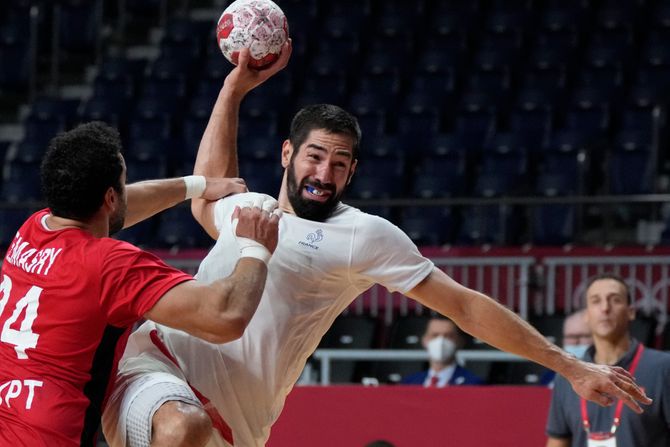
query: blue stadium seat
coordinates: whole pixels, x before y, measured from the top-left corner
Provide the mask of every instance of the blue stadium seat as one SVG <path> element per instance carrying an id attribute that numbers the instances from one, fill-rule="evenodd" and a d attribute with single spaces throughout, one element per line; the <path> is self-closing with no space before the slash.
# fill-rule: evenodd
<path id="1" fill-rule="evenodd" d="M 130 227 L 124 229 L 112 236 L 116 239 L 122 240 L 143 248 L 155 246 L 154 237 L 156 235 L 160 220 L 160 216 L 156 214 L 156 216 L 136 224 Z"/>
<path id="2" fill-rule="evenodd" d="M 479 150 L 486 137 L 496 129 L 496 118 L 495 113 L 489 110 L 479 109 L 469 109 L 461 110 L 455 119 L 455 131 L 460 134 L 469 150 Z"/>
<path id="3" fill-rule="evenodd" d="M 42 116 L 31 114 L 24 120 L 23 125 L 25 133 L 23 140 L 45 145 L 55 136 L 66 129 L 66 121 L 64 116 L 55 115 L 53 116 Z"/>
<path id="4" fill-rule="evenodd" d="M 18 31 L 15 35 L 8 31 L 13 28 L 2 26 L 0 33 L 0 91 L 12 91 L 19 90 L 23 91 L 28 87 L 31 63 L 29 44 L 28 40 L 18 35 Z"/>
<path id="5" fill-rule="evenodd" d="M 131 139 L 145 139 L 160 138 L 167 139 L 171 136 L 172 130 L 171 118 L 160 100 L 155 98 L 143 98 L 136 103 L 135 112 L 130 119 L 129 124 L 129 134 Z"/>
<path id="6" fill-rule="evenodd" d="M 40 165 L 39 161 L 31 162 L 27 163 L 17 160 L 9 162 L 1 191 L 3 200 L 13 203 L 19 203 L 34 200 L 40 200 L 42 195 L 41 190 L 40 169 Z"/>
<path id="7" fill-rule="evenodd" d="M 476 196 L 488 198 L 511 195 L 519 185 L 519 177 L 514 175 L 510 172 L 500 172 L 492 171 L 489 164 L 486 169 L 482 169 L 475 181 L 473 191 Z"/>
<path id="8" fill-rule="evenodd" d="M 87 2 L 79 0 L 62 0 L 57 3 L 60 10 L 60 17 L 58 33 L 58 41 L 60 48 L 66 51 L 79 53 L 90 52 L 95 50 L 102 26 L 102 2 Z"/>
<path id="9" fill-rule="evenodd" d="M 325 36 L 320 39 L 318 43 L 318 54 L 326 54 L 331 56 L 341 63 L 343 61 L 348 61 L 348 64 L 352 65 L 357 62 L 360 55 L 361 47 L 361 43 L 358 35 L 352 34 L 347 31 L 347 33 L 328 37 Z M 351 26 L 348 22 L 346 22 L 347 26 Z"/>
<path id="10" fill-rule="evenodd" d="M 439 198 L 457 196 L 463 196 L 466 187 L 464 175 L 458 172 L 451 171 L 442 175 L 436 174 L 427 174 L 420 176 L 414 178 L 412 183 L 411 196 L 424 199 Z"/>
<path id="11" fill-rule="evenodd" d="M 29 216 L 30 212 L 24 208 L 2 208 L 0 211 L 0 249 L 6 250 L 13 240 L 16 233 L 27 217 Z"/>
<path id="12" fill-rule="evenodd" d="M 131 140 L 128 146 L 126 154 L 126 158 L 130 158 L 137 161 L 148 162 L 155 160 L 159 161 L 163 159 L 169 159 L 172 154 L 171 145 L 169 140 L 156 138 L 154 139 L 139 139 Z"/>
<path id="13" fill-rule="evenodd" d="M 126 112 L 122 103 L 113 98 L 92 97 L 81 105 L 79 112 L 79 118 L 82 122 L 93 121 L 102 121 L 121 130 L 125 129 L 125 123 L 121 117 L 125 118 Z"/>
<path id="14" fill-rule="evenodd" d="M 240 116 L 238 128 L 238 135 L 242 137 L 249 136 L 272 136 L 277 134 L 278 124 L 278 113 L 270 110 L 267 110 L 266 112 L 260 115 L 248 115 Z"/>
<path id="15" fill-rule="evenodd" d="M 410 238 L 417 246 L 440 246 L 452 240 L 456 225 L 455 219 L 449 207 L 412 207 L 403 209 L 400 227 Z"/>
<path id="16" fill-rule="evenodd" d="M 574 241 L 575 233 L 575 210 L 573 205 L 556 204 L 534 206 L 532 210 L 531 235 L 531 239 L 534 244 L 541 245 L 563 245 Z"/>
<path id="17" fill-rule="evenodd" d="M 145 180 L 167 178 L 167 161 L 165 157 L 160 158 L 143 161 L 132 159 L 126 159 L 128 183 Z"/>
<path id="18" fill-rule="evenodd" d="M 486 206 L 471 206 L 465 208 L 460 229 L 457 240 L 458 244 L 470 245 L 493 244 L 504 244 L 508 242 L 508 234 L 513 234 L 519 228 L 509 226 L 512 222 L 511 217 L 511 211 L 509 207 Z"/>
<path id="19" fill-rule="evenodd" d="M 367 317 L 347 316 L 338 316 L 319 343 L 319 348 L 338 349 L 371 349 L 374 345 L 374 338 L 376 331 L 376 321 Z M 368 366 L 366 362 L 340 361 L 332 364 L 330 378 L 331 383 L 349 383 L 359 381 L 364 372 Z"/>
<path id="20" fill-rule="evenodd" d="M 15 160 L 18 160 L 19 162 L 28 164 L 33 163 L 39 163 L 47 149 L 47 144 L 40 142 L 33 141 L 29 140 L 25 140 L 18 143 Z"/>
<path id="21" fill-rule="evenodd" d="M 190 207 L 181 206 L 170 209 L 160 214 L 160 223 L 155 237 L 153 242 L 162 248 L 177 249 L 181 249 L 199 247 L 207 247 L 213 245 L 214 241 L 206 234 L 202 228 L 193 217 L 191 213 Z"/>
<path id="22" fill-rule="evenodd" d="M 278 166 L 281 153 L 282 139 L 274 136 L 251 135 L 243 138 L 238 138 L 238 153 L 240 158 L 244 160 L 270 160 L 276 162 Z"/>
<path id="23" fill-rule="evenodd" d="M 514 109 L 510 112 L 509 119 L 509 130 L 515 134 L 529 151 L 535 152 L 539 151 L 546 137 L 552 128 L 553 118 L 552 110 L 546 107 L 540 108 L 529 107 L 531 108 L 525 108 Z M 530 103 L 526 103 L 526 107 L 530 106 Z"/>
<path id="24" fill-rule="evenodd" d="M 633 150 L 631 151 L 614 151 L 609 154 L 607 166 L 607 173 L 609 181 L 609 189 L 612 194 L 645 194 L 652 193 L 654 174 L 651 170 L 651 158 L 650 153 L 645 150 Z M 630 174 L 635 172 L 635 176 Z"/>
<path id="25" fill-rule="evenodd" d="M 398 182 L 397 177 L 392 177 L 385 175 L 374 176 L 367 173 L 362 173 L 357 168 L 357 172 L 347 190 L 347 197 L 357 199 L 384 199 L 401 197 L 404 192 L 403 185 Z"/>

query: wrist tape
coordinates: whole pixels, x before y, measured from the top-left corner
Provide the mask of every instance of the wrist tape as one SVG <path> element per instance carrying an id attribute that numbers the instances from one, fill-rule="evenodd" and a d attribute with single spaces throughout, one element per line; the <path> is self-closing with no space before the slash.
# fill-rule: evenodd
<path id="1" fill-rule="evenodd" d="M 189 176 L 184 176 L 183 179 L 186 187 L 185 200 L 201 197 L 206 187 L 206 177 L 199 175 L 191 175 Z"/>

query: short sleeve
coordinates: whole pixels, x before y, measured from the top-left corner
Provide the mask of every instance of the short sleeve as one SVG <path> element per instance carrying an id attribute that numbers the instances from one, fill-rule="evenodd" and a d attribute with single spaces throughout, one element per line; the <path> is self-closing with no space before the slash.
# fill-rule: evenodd
<path id="1" fill-rule="evenodd" d="M 236 194 L 220 199 L 217 201 L 214 207 L 214 223 L 216 228 L 219 233 L 226 222 L 226 219 L 230 219 L 236 206 L 244 206 L 245 204 L 252 203 L 257 196 L 271 197 L 267 195 L 259 193 L 251 193 Z"/>
<path id="2" fill-rule="evenodd" d="M 115 243 L 108 247 L 103 254 L 101 273 L 101 292 L 100 297 L 102 310 L 107 316 L 109 323 L 115 326 L 125 327 L 133 323 L 143 316 L 168 290 L 180 283 L 193 279 L 191 276 L 167 265 L 156 256 L 125 242 L 115 241 Z"/>
<path id="3" fill-rule="evenodd" d="M 433 271 L 434 265 L 430 260 L 421 255 L 417 247 L 405 233 L 397 227 L 383 218 L 362 213 L 356 222 L 352 264 L 353 270 L 359 278 L 353 278 L 359 285 L 369 282 L 381 284 L 392 292 L 406 293 L 415 287 Z"/>
<path id="4" fill-rule="evenodd" d="M 571 388 L 567 381 L 562 377 L 557 374 L 555 381 L 555 385 L 552 391 L 551 401 L 546 428 L 546 432 L 549 437 L 566 439 L 572 437 L 570 426 L 566 418 L 565 410 L 565 397 L 567 392 L 571 392 Z"/>

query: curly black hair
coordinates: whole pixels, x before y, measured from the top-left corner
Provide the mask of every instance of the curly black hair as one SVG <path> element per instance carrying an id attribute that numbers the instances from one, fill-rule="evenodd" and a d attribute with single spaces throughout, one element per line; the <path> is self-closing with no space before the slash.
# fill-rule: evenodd
<path id="1" fill-rule="evenodd" d="M 298 111 L 291 122 L 289 139 L 295 149 L 293 157 L 297 154 L 299 148 L 305 141 L 312 130 L 319 129 L 324 130 L 330 133 L 349 135 L 353 140 L 352 155 L 355 160 L 358 154 L 361 137 L 361 130 L 357 119 L 352 115 L 343 109 L 335 105 L 327 104 L 316 104 L 307 106 Z"/>
<path id="2" fill-rule="evenodd" d="M 92 122 L 79 125 L 73 129 L 58 135 L 52 139 L 41 163 L 41 177 L 42 189 L 47 205 L 55 216 L 79 220 L 86 220 L 93 216 L 103 203 L 104 196 L 109 187 L 113 187 L 117 192 L 122 193 L 123 187 L 121 176 L 123 170 L 121 138 L 117 130 L 102 122 Z"/>

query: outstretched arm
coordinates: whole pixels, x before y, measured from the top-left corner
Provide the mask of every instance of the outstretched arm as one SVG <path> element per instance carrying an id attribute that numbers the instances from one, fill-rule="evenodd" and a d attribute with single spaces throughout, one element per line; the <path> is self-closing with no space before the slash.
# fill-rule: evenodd
<path id="1" fill-rule="evenodd" d="M 264 82 L 287 65 L 291 52 L 291 41 L 289 40 L 283 48 L 279 59 L 267 69 L 259 71 L 248 67 L 249 57 L 249 52 L 246 48 L 240 52 L 238 64 L 227 76 L 221 89 L 200 143 L 194 167 L 194 174 L 212 177 L 224 177 L 233 178 L 239 175 L 237 155 L 237 132 L 239 116 L 239 110 L 241 102 L 248 92 Z M 191 207 L 193 216 L 203 227 L 211 237 L 218 238 L 218 232 L 214 224 L 213 213 L 214 203 L 203 200 L 192 200 Z"/>
<path id="2" fill-rule="evenodd" d="M 126 185 L 127 203 L 127 210 L 123 228 L 129 227 L 173 206 L 185 200 L 187 191 L 185 178 L 178 178 L 144 181 Z M 216 200 L 227 195 L 246 191 L 246 186 L 238 179 L 216 178 L 206 178 L 204 182 L 204 190 L 193 191 L 197 196 L 209 200 Z"/>
<path id="3" fill-rule="evenodd" d="M 531 326 L 511 311 L 487 296 L 459 284 L 437 268 L 430 275 L 411 291 L 408 295 L 425 305 L 451 318 L 465 331 L 489 344 L 502 350 L 516 354 L 554 370 L 569 380 L 576 393 L 585 398 L 605 406 L 613 404 L 613 398 L 623 399 L 630 408 L 639 413 L 642 411 L 637 402 L 647 404 L 651 402 L 635 383 L 629 373 L 622 368 L 599 365 L 583 362 L 568 354 L 550 342 Z"/>

